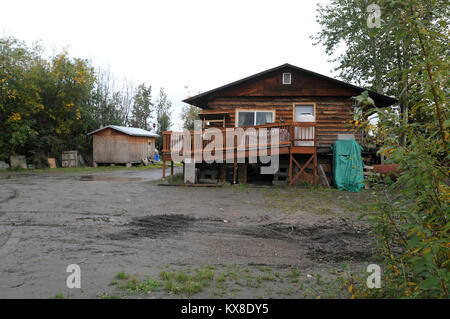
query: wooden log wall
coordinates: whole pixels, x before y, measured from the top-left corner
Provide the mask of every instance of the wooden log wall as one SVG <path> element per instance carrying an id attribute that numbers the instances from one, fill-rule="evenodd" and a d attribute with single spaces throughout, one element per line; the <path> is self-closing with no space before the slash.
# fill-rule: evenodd
<path id="1" fill-rule="evenodd" d="M 355 132 L 348 124 L 353 118 L 353 101 L 349 98 L 345 97 L 319 97 L 309 98 L 305 97 L 299 98 L 218 98 L 208 104 L 209 107 L 208 112 L 220 112 L 227 111 L 230 115 L 226 122 L 226 127 L 234 127 L 236 118 L 236 109 L 250 109 L 248 110 L 260 109 L 275 110 L 275 122 L 279 123 L 282 120 L 289 122 L 293 120 L 293 107 L 294 103 L 316 103 L 316 116 L 318 147 L 329 148 L 337 138 L 337 134 L 348 133 L 354 133 L 356 139 L 360 144 L 362 141 L 362 136 L 361 132 Z"/>

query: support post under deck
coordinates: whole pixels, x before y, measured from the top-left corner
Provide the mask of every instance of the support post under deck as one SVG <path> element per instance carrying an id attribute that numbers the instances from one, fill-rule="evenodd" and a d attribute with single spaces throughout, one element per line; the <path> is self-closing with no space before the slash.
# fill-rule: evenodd
<path id="1" fill-rule="evenodd" d="M 313 176 L 313 185 L 316 185 L 317 183 L 317 152 L 315 152 L 314 155 L 314 161 L 313 168 L 314 166 L 313 171 L 314 169 Z"/>
<path id="2" fill-rule="evenodd" d="M 162 161 L 163 165 L 162 172 L 162 179 L 165 180 L 165 158 L 163 153 L 162 155 Z"/>
<path id="3" fill-rule="evenodd" d="M 236 184 L 237 178 L 237 137 L 235 134 L 234 139 L 235 150 L 234 153 L 234 159 L 233 176 L 233 184 Z"/>
<path id="4" fill-rule="evenodd" d="M 291 151 L 290 150 L 289 157 L 290 155 L 289 164 L 289 183 L 291 183 L 292 179 L 292 168 L 293 170 L 292 164 L 293 156 Z"/>

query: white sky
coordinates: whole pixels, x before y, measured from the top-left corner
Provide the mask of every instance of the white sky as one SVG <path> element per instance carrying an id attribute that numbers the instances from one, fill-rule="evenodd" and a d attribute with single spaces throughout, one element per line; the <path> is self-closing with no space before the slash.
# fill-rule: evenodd
<path id="1" fill-rule="evenodd" d="M 180 101 L 187 97 L 186 85 L 192 94 L 203 92 L 278 65 L 289 63 L 329 76 L 333 67 L 321 46 L 313 46 L 309 36 L 320 30 L 316 20 L 316 4 L 326 0 L 283 0 L 259 1 L 241 0 L 204 1 L 190 0 L 180 1 L 166 0 L 152 1 L 124 0 L 120 1 L 80 0 L 72 1 L 67 0 L 51 1 L 0 0 L 0 25 L 3 36 L 13 36 L 30 43 L 39 39 L 51 51 L 68 47 L 71 56 L 90 59 L 94 66 L 110 66 L 112 72 L 119 78 L 125 77 L 135 84 L 145 82 L 153 86 L 153 97 L 157 96 L 160 86 L 164 87 L 174 107 L 174 129 L 180 129 L 180 109 L 185 104 Z"/>

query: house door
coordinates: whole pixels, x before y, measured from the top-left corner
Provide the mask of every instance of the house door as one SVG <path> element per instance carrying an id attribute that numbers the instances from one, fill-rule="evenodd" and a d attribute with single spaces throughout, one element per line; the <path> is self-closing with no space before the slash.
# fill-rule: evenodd
<path id="1" fill-rule="evenodd" d="M 294 122 L 315 122 L 314 105 L 307 105 L 301 104 L 303 105 L 294 105 Z M 294 132 L 295 138 L 299 138 L 312 139 L 314 138 L 314 127 L 304 128 L 306 127 L 295 127 Z M 295 141 L 293 146 L 314 146 L 314 141 Z"/>

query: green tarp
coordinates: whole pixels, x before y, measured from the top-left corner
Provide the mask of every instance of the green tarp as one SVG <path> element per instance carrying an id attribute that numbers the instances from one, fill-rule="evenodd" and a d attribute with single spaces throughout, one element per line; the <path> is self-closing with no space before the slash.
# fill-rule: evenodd
<path id="1" fill-rule="evenodd" d="M 354 192 L 358 192 L 364 187 L 363 162 L 361 156 L 362 147 L 353 139 L 349 140 L 336 140 L 332 147 L 333 153 L 333 175 L 335 184 L 338 189 Z"/>

